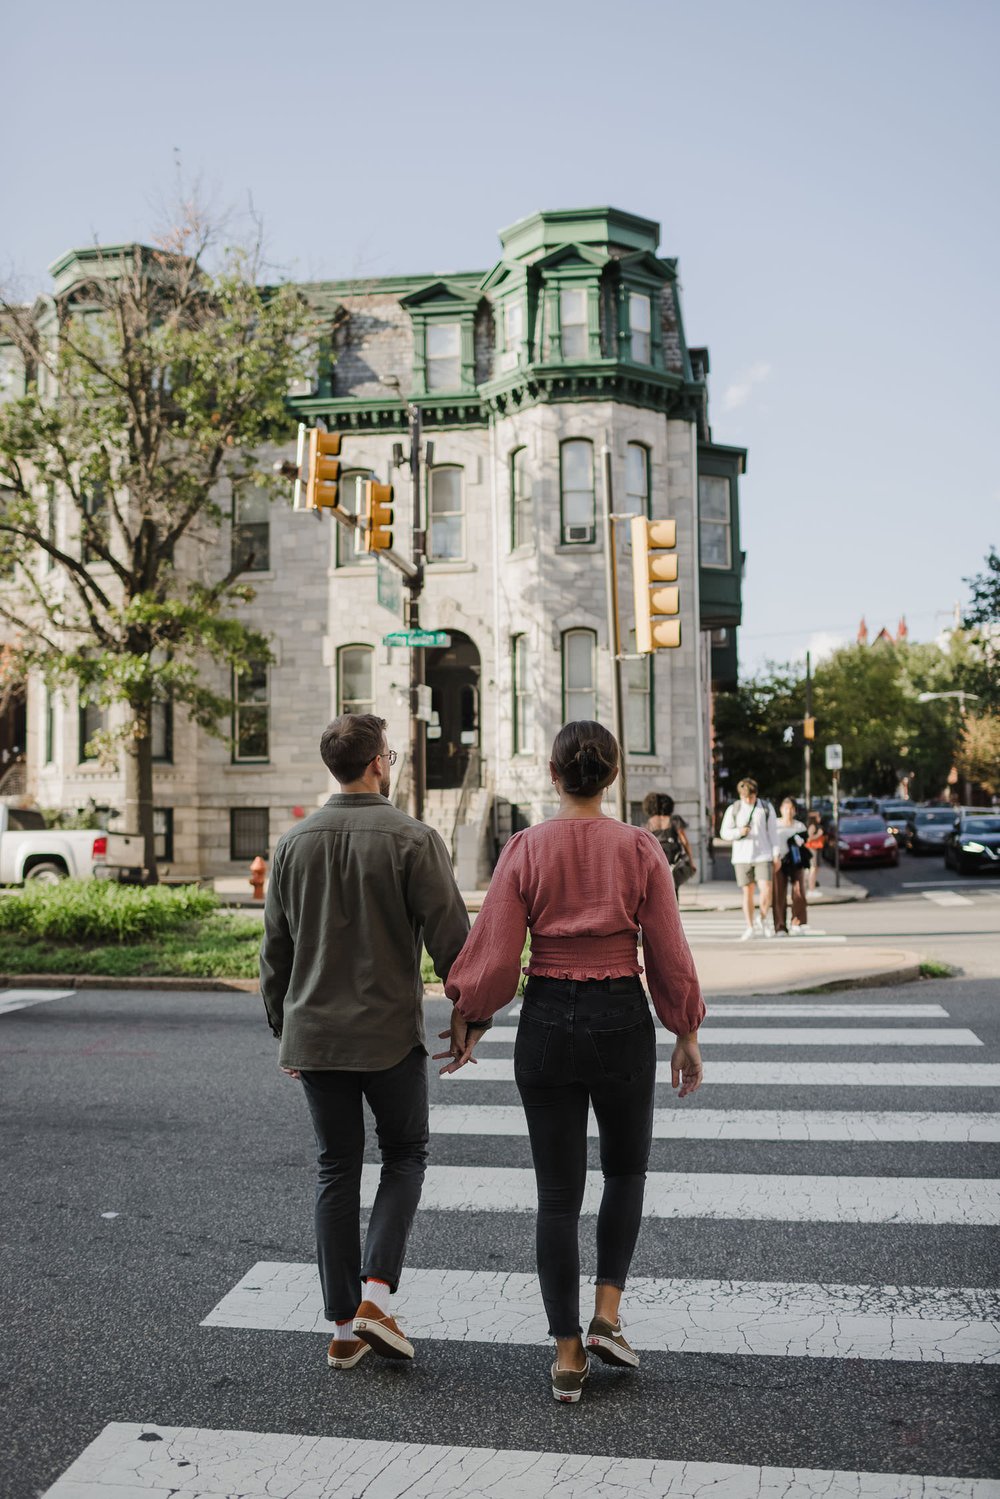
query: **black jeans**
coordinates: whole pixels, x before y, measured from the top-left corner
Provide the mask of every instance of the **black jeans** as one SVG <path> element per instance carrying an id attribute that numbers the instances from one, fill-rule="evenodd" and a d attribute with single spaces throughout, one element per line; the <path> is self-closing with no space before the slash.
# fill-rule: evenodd
<path id="1" fill-rule="evenodd" d="M 598 1127 L 604 1187 L 597 1223 L 597 1282 L 624 1288 L 641 1222 L 645 1180 L 651 1141 L 656 1064 L 655 1026 L 638 978 L 568 981 L 530 977 L 525 990 L 514 1053 L 515 1079 L 526 1114 L 538 1192 L 536 1251 L 542 1295 L 552 1337 L 567 1338 L 580 1333 L 579 1218 L 586 1185 L 588 1108 L 592 1103 Z"/>
<path id="2" fill-rule="evenodd" d="M 353 1318 L 362 1298 L 361 1277 L 385 1280 L 395 1292 L 400 1277 L 410 1228 L 419 1202 L 425 1173 L 429 1132 L 426 1052 L 418 1045 L 397 1065 L 380 1071 L 311 1071 L 300 1074 L 319 1149 L 315 1218 L 319 1271 L 327 1320 L 343 1322 Z M 382 1163 L 380 1183 L 371 1211 L 362 1262 L 360 1242 L 360 1194 L 365 1138 L 363 1099 L 367 1101 L 374 1115 Z"/>

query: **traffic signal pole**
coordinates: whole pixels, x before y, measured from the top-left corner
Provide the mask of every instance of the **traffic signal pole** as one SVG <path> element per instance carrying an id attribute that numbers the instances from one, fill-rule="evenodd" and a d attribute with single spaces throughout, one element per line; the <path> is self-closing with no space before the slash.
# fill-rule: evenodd
<path id="1" fill-rule="evenodd" d="M 624 735 L 621 642 L 620 637 L 617 562 L 614 521 L 611 448 L 604 446 L 602 452 L 605 511 L 605 544 L 604 548 L 608 642 L 612 671 L 612 706 L 613 732 L 620 749 L 619 773 L 615 784 L 617 816 L 623 823 L 628 821 L 627 777 L 626 770 L 626 749 Z"/>
<path id="2" fill-rule="evenodd" d="M 419 630 L 419 603 L 423 585 L 426 543 L 421 482 L 421 419 L 419 407 L 414 404 L 409 407 L 410 468 L 412 513 L 411 550 L 412 573 L 406 574 L 407 595 L 404 608 L 404 622 L 408 631 Z M 418 716 L 420 691 L 425 682 L 425 652 L 423 646 L 411 646 L 409 681 L 409 747 L 410 779 L 408 803 L 408 813 L 418 821 L 423 821 L 426 787 L 426 729 L 424 721 Z"/>
<path id="3" fill-rule="evenodd" d="M 811 768 L 812 740 L 804 735 L 804 787 L 805 809 L 807 814 L 811 806 Z M 812 717 L 812 689 L 811 666 L 811 653 L 807 650 L 806 658 L 805 718 L 807 723 Z"/>

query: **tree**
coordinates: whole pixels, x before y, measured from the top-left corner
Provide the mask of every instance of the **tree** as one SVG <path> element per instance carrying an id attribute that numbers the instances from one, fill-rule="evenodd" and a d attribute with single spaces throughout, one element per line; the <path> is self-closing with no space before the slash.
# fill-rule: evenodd
<path id="1" fill-rule="evenodd" d="M 160 245 L 81 252 L 79 275 L 47 305 L 26 308 L 0 301 L 0 330 L 16 351 L 24 373 L 24 392 L 0 405 L 0 574 L 12 579 L 0 592 L 0 616 L 13 635 L 7 673 L 39 673 L 50 689 L 76 684 L 81 701 L 118 709 L 119 725 L 94 736 L 93 744 L 107 757 L 123 753 L 126 830 L 143 834 L 146 866 L 154 880 L 152 727 L 155 704 L 171 700 L 212 734 L 231 709 L 230 697 L 214 689 L 203 668 L 209 659 L 235 673 L 270 655 L 266 638 L 230 612 L 254 596 L 239 580 L 246 556 L 225 565 L 211 561 L 226 492 L 247 485 L 273 494 L 274 476 L 262 465 L 260 449 L 289 430 L 286 395 L 308 360 L 315 317 L 291 286 L 260 287 L 257 251 L 226 251 L 214 273 L 205 267 L 213 242 L 213 228 L 194 212 Z"/>
<path id="2" fill-rule="evenodd" d="M 714 720 L 717 760 L 725 775 L 719 776 L 723 799 L 733 799 L 738 780 L 749 776 L 757 781 L 763 795 L 775 802 L 790 792 L 798 793 L 802 778 L 802 751 L 785 742 L 786 729 L 804 717 L 805 682 L 794 666 L 772 666 L 738 686 L 734 691 L 718 694 L 715 701 Z"/>
<path id="3" fill-rule="evenodd" d="M 985 558 L 985 571 L 964 580 L 972 589 L 972 599 L 963 619 L 963 625 L 970 634 L 972 650 L 962 686 L 979 698 L 978 708 L 1000 713 L 1000 553 L 992 546 Z"/>
<path id="4" fill-rule="evenodd" d="M 956 757 L 957 770 L 968 780 L 976 782 L 990 795 L 1000 794 L 1000 713 L 992 713 L 981 716 L 966 718 Z"/>

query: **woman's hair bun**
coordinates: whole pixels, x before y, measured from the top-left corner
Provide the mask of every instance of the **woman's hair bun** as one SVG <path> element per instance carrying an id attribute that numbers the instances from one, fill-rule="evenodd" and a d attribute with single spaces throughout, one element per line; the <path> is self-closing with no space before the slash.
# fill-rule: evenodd
<path id="1" fill-rule="evenodd" d="M 602 725 L 594 721 L 574 721 L 564 726 L 556 737 L 551 757 L 553 767 L 564 789 L 573 796 L 592 797 L 610 783 L 619 766 L 619 747 L 613 735 Z"/>

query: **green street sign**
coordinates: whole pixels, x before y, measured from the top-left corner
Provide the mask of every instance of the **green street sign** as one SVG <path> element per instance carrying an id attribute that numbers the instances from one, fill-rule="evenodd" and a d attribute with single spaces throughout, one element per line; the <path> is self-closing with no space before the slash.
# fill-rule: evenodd
<path id="1" fill-rule="evenodd" d="M 383 637 L 383 644 L 387 646 L 430 647 L 446 647 L 451 645 L 451 636 L 443 631 L 405 630 L 391 633 Z"/>

